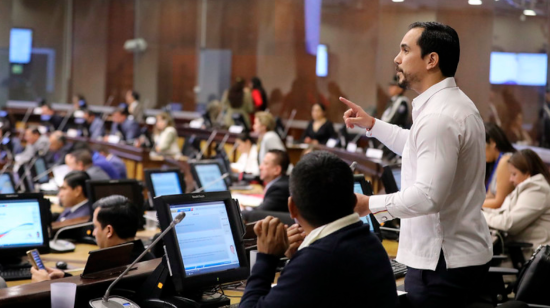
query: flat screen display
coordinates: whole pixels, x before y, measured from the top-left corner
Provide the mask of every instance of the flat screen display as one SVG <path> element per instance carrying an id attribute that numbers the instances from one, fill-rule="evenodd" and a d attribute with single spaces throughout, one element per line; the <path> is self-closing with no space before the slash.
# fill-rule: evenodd
<path id="1" fill-rule="evenodd" d="M 0 250 L 3 248 L 11 248 L 29 246 L 39 246 L 43 245 L 43 239 L 40 209 L 38 200 L 27 199 L 29 200 L 8 200 L 0 201 Z"/>
<path id="2" fill-rule="evenodd" d="M 227 186 L 225 182 L 222 178 L 222 174 L 220 168 L 218 164 L 201 164 L 195 166 L 196 172 L 200 181 L 200 185 L 205 188 L 204 190 L 205 192 L 224 191 L 228 190 Z"/>
<path id="3" fill-rule="evenodd" d="M 316 61 L 316 75 L 319 77 L 327 77 L 328 75 L 328 49 L 327 45 L 320 44 L 317 48 Z"/>
<path id="4" fill-rule="evenodd" d="M 397 186 L 399 191 L 401 191 L 401 168 L 392 168 L 392 173 Z"/>
<path id="5" fill-rule="evenodd" d="M 181 211 L 187 212 L 184 220 L 175 227 L 176 239 L 178 243 L 185 270 L 187 276 L 192 276 L 238 268 L 240 264 L 232 232 L 226 207 L 224 201 L 218 201 L 214 202 L 209 202 L 181 205 L 171 205 L 170 209 L 173 220 Z"/>
<path id="6" fill-rule="evenodd" d="M 166 172 L 162 173 L 151 173 L 151 180 L 155 192 L 155 196 L 169 195 L 182 194 L 181 185 L 178 176 L 177 172 Z"/>
<path id="7" fill-rule="evenodd" d="M 490 73 L 490 84 L 497 84 L 520 85 L 531 86 L 546 86 L 547 80 L 547 54 L 537 53 L 518 53 L 496 52 L 491 52 Z"/>
<path id="8" fill-rule="evenodd" d="M 7 174 L 3 174 L 1 175 L 0 176 L 0 194 L 11 194 L 15 193 L 15 190 L 12 183 L 9 175 Z"/>
<path id="9" fill-rule="evenodd" d="M 10 31 L 9 58 L 10 63 L 22 64 L 26 64 L 30 62 L 31 58 L 32 44 L 32 30 L 28 29 L 16 28 L 12 28 Z"/>
<path id="10" fill-rule="evenodd" d="M 370 215 L 366 215 L 368 216 L 360 217 L 360 218 L 363 223 L 368 224 L 371 232 L 375 232 L 374 231 L 373 223 L 372 223 Z M 364 194 L 362 187 L 360 182 L 354 182 L 354 193 Z"/>

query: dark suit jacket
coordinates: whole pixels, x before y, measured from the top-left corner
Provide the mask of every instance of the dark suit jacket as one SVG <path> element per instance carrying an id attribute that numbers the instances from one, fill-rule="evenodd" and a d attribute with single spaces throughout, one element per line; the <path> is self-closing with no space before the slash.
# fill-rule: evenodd
<path id="1" fill-rule="evenodd" d="M 73 143 L 69 143 L 65 145 L 62 148 L 55 152 L 50 151 L 46 154 L 45 158 L 49 169 L 50 168 L 55 164 L 57 163 L 64 164 L 65 160 L 65 156 L 72 151 Z"/>
<path id="2" fill-rule="evenodd" d="M 118 124 L 113 122 L 112 124 L 111 131 L 111 135 L 113 135 L 117 133 L 118 132 L 122 135 L 121 140 L 128 141 L 132 141 L 140 136 L 140 128 L 139 123 L 133 120 L 127 119 L 126 121 L 121 124 Z"/>
<path id="3" fill-rule="evenodd" d="M 127 177 L 127 171 L 125 163 L 117 156 L 113 154 L 107 160 L 112 165 L 119 175 L 120 180 L 121 179 L 126 179 Z"/>
<path id="4" fill-rule="evenodd" d="M 263 203 L 256 209 L 266 211 L 271 211 L 288 212 L 289 185 L 289 176 L 284 175 L 271 185 L 265 193 Z"/>
<path id="5" fill-rule="evenodd" d="M 72 213 L 68 213 L 70 212 L 70 208 L 65 208 L 65 209 L 60 215 L 57 221 L 61 221 L 61 218 L 64 216 L 65 220 L 77 218 L 87 216 L 92 216 L 91 211 L 92 205 L 89 201 L 87 202 Z"/>

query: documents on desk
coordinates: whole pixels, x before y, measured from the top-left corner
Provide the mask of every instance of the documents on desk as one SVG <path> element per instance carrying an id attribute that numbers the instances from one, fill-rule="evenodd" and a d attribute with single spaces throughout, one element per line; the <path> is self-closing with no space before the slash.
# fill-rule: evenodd
<path id="1" fill-rule="evenodd" d="M 236 199 L 239 201 L 239 205 L 243 207 L 258 207 L 263 201 L 263 195 L 251 195 L 236 193 L 232 193 L 232 198 Z"/>

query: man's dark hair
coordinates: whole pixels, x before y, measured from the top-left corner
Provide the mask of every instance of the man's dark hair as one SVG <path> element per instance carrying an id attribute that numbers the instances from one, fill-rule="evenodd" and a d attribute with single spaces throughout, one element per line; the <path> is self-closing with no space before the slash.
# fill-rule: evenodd
<path id="1" fill-rule="evenodd" d="M 353 173 L 347 164 L 335 155 L 324 151 L 318 151 L 307 154 L 303 157 L 294 168 L 290 178 L 290 194 L 300 213 L 313 227 L 318 227 L 334 221 L 353 213 L 356 202 L 356 197 L 354 193 L 354 184 Z"/>
<path id="2" fill-rule="evenodd" d="M 41 133 L 39 129 L 37 128 L 39 127 L 29 127 L 29 129 L 32 133 L 32 134 L 36 135 L 41 136 Z"/>
<path id="3" fill-rule="evenodd" d="M 75 162 L 83 162 L 81 163 L 85 166 L 89 166 L 93 164 L 92 155 L 90 151 L 86 149 L 80 149 L 82 150 L 77 150 L 72 152 L 71 155 L 75 158 Z"/>
<path id="4" fill-rule="evenodd" d="M 45 107 L 50 110 L 53 111 L 54 111 L 52 105 L 50 103 L 46 103 L 44 104 L 40 107 Z"/>
<path id="5" fill-rule="evenodd" d="M 454 77 L 458 66 L 460 55 L 460 47 L 458 34 L 454 29 L 449 26 L 436 22 L 415 22 L 410 25 L 408 29 L 420 28 L 424 29 L 417 42 L 418 45 L 421 49 L 421 57 L 423 58 L 427 55 L 433 52 L 437 53 L 439 57 L 439 67 L 444 77 Z"/>
<path id="6" fill-rule="evenodd" d="M 100 224 L 103 229 L 108 225 L 111 225 L 119 238 L 123 239 L 134 238 L 138 230 L 140 217 L 137 209 L 126 197 L 119 195 L 114 195 L 105 197 L 97 201 L 93 204 L 93 209 L 100 208 L 100 209 L 97 215 L 97 220 Z"/>
<path id="7" fill-rule="evenodd" d="M 73 189 L 74 189 L 79 186 L 83 187 L 82 188 L 83 195 L 87 198 L 88 196 L 86 188 L 86 181 L 91 179 L 90 178 L 90 177 L 86 172 L 82 171 L 70 171 L 64 178 L 64 180 L 67 184 L 69 186 Z"/>
<path id="8" fill-rule="evenodd" d="M 120 114 L 125 116 L 129 116 L 129 114 L 128 107 L 121 107 L 117 108 L 114 112 L 115 113 L 120 113 Z"/>
<path id="9" fill-rule="evenodd" d="M 275 164 L 281 166 L 281 175 L 285 175 L 288 169 L 290 163 L 290 159 L 288 153 L 285 151 L 280 150 L 276 149 L 272 149 L 274 150 L 270 150 L 266 153 L 272 153 L 275 157 Z"/>
<path id="10" fill-rule="evenodd" d="M 85 107 L 80 110 L 89 116 L 94 116 L 94 117 L 98 115 L 93 111 Z"/>
<path id="11" fill-rule="evenodd" d="M 138 92 L 134 90 L 132 90 L 131 93 L 133 98 L 137 101 L 139 101 L 140 96 Z"/>
<path id="12" fill-rule="evenodd" d="M 105 153 L 109 154 L 110 152 L 110 150 L 108 146 L 104 145 L 99 145 L 94 148 L 94 149 L 96 152 Z"/>
<path id="13" fill-rule="evenodd" d="M 90 146 L 85 142 L 81 141 L 79 141 L 74 143 L 72 149 L 73 151 L 82 150 L 86 150 L 91 152 L 92 150 Z"/>

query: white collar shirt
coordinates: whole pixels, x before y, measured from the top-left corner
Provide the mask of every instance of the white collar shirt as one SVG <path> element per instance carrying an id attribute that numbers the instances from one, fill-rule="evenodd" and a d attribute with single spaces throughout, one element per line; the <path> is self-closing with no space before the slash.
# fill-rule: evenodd
<path id="1" fill-rule="evenodd" d="M 486 264 L 492 257 L 492 244 L 488 227 L 481 210 L 485 197 L 484 179 L 485 173 L 485 131 L 482 119 L 475 105 L 456 85 L 454 78 L 447 78 L 428 89 L 412 101 L 413 126 L 409 130 L 377 120 L 366 136 L 375 137 L 393 151 L 402 156 L 401 191 L 393 194 L 372 196 L 369 205 L 370 209 L 378 221 L 382 222 L 396 218 L 401 218 L 401 228 L 397 261 L 413 268 L 435 270 L 442 250 L 448 268 L 456 268 Z"/>

